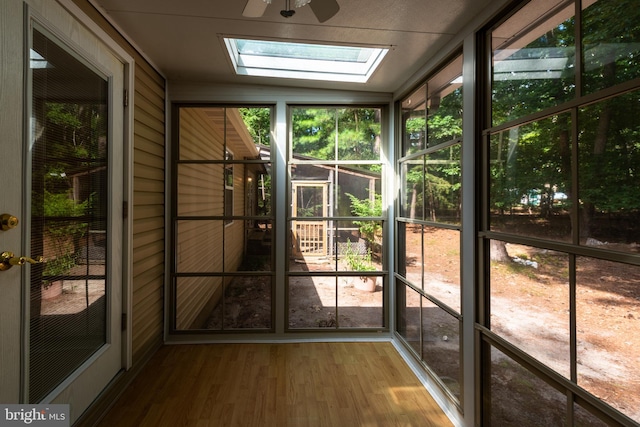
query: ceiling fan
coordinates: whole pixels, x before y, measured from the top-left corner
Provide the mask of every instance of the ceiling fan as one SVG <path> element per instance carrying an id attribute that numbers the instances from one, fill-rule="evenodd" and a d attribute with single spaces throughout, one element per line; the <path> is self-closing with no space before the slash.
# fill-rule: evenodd
<path id="1" fill-rule="evenodd" d="M 293 0 L 296 8 L 309 4 L 314 14 L 321 23 L 326 21 L 332 17 L 338 12 L 340 8 L 336 0 Z M 248 0 L 243 11 L 243 16 L 253 18 L 261 17 L 264 13 L 268 4 L 271 4 L 272 0 Z M 294 15 L 295 11 L 291 7 L 291 0 L 285 0 L 285 9 L 281 10 L 280 14 L 284 17 L 288 18 Z"/>

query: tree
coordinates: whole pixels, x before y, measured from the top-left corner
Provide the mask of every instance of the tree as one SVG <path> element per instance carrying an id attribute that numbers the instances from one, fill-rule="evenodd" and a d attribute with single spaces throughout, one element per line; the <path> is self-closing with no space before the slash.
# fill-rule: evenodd
<path id="1" fill-rule="evenodd" d="M 506 247 L 506 243 L 502 241 L 496 240 L 490 240 L 490 257 L 491 261 L 500 262 L 508 262 L 512 261 L 511 257 L 508 254 Z"/>
<path id="2" fill-rule="evenodd" d="M 270 146 L 271 136 L 271 109 L 262 107 L 254 107 L 252 108 L 238 108 L 244 123 L 253 139 L 255 144 Z"/>
<path id="3" fill-rule="evenodd" d="M 380 137 L 381 123 L 380 110 L 375 108 L 294 108 L 292 114 L 292 144 L 294 154 L 320 160 L 378 160 L 380 153 Z M 372 165 L 361 165 L 367 169 L 373 170 Z"/>
<path id="4" fill-rule="evenodd" d="M 405 162 L 407 168 L 404 175 L 405 207 L 410 218 L 422 218 L 424 214 L 431 221 L 442 220 L 441 215 L 455 210 L 455 218 L 460 216 L 460 144 L 454 141 L 462 136 L 462 90 L 458 87 L 441 99 L 438 105 L 429 109 L 427 118 L 424 110 L 420 110 L 423 114 L 412 115 L 405 120 L 405 137 L 411 142 L 410 147 L 406 147 L 410 153 L 419 149 L 431 149 L 422 158 Z M 437 149 L 443 143 L 443 148 Z"/>
<path id="5" fill-rule="evenodd" d="M 491 188 L 491 206 L 496 213 L 504 214 L 525 201 L 536 200 L 528 205 L 545 219 L 556 213 L 553 195 L 562 191 L 571 199 L 580 201 L 580 235 L 585 239 L 598 231 L 594 225 L 595 218 L 603 213 L 620 216 L 637 215 L 640 206 L 638 168 L 640 164 L 638 144 L 638 92 L 633 92 L 613 99 L 605 100 L 578 109 L 577 135 L 572 132 L 571 113 L 564 113 L 492 135 L 490 164 Z M 508 78 L 493 83 L 492 125 L 504 123 L 571 100 L 576 96 L 575 75 L 577 60 L 574 56 L 576 43 L 581 43 L 583 58 L 581 93 L 588 94 L 640 77 L 640 11 L 632 0 L 620 0 L 607 2 L 593 2 L 582 14 L 582 40 L 575 40 L 575 19 L 569 18 L 512 55 L 511 59 L 528 59 L 567 58 L 563 73 L 557 77 L 537 78 L 526 73 L 516 73 L 516 79 Z M 578 159 L 571 154 L 573 144 L 578 144 Z M 572 171 L 578 170 L 578 182 L 572 181 Z M 565 207 L 579 208 L 564 201 Z"/>
<path id="6" fill-rule="evenodd" d="M 637 190 L 640 186 L 640 161 L 638 113 L 638 93 L 634 92 L 611 100 L 606 100 L 580 110 L 580 176 L 581 223 L 580 234 L 582 238 L 592 237 L 596 230 L 593 222 L 598 212 L 637 214 L 640 207 L 640 197 Z M 616 1 L 612 2 L 597 2 L 586 9 L 583 15 L 584 36 L 583 47 L 589 53 L 585 55 L 585 92 L 589 93 L 640 77 L 640 51 L 637 47 L 640 42 L 640 11 L 634 1 Z M 614 27 L 609 22 L 617 22 Z"/>

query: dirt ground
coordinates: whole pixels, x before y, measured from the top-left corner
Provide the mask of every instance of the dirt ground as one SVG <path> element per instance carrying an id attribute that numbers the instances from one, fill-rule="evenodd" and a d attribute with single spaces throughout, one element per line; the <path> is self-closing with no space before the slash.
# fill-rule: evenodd
<path id="1" fill-rule="evenodd" d="M 65 280 L 50 286 L 52 287 L 51 298 L 46 298 L 44 291 L 41 303 L 41 315 L 59 315 L 79 313 L 105 295 L 105 280 Z M 84 274 L 99 275 L 104 275 L 105 269 L 103 264 L 89 266 L 88 272 L 86 265 L 80 265 L 75 267 L 70 274 L 80 276 Z M 55 286 L 60 286 L 59 293 L 54 290 Z"/>
<path id="2" fill-rule="evenodd" d="M 336 286 L 336 278 L 332 277 L 315 276 L 311 277 L 291 277 L 288 296 L 289 312 L 289 329 L 347 328 L 383 328 L 382 291 L 382 278 L 377 278 L 375 291 L 371 292 L 359 289 L 356 284 L 357 277 L 338 277 Z M 234 279 L 233 283 L 226 289 L 224 299 L 224 317 L 222 313 L 222 304 L 216 307 L 207 322 L 207 329 L 221 329 L 224 323 L 224 329 L 252 329 L 269 328 L 271 324 L 271 284 L 269 276 L 247 276 Z M 310 258 L 307 262 L 292 260 L 289 271 L 331 271 L 331 264 L 327 260 L 319 258 Z"/>
<path id="3" fill-rule="evenodd" d="M 577 354 L 578 384 L 635 420 L 640 422 L 640 303 L 640 273 L 636 267 L 595 259 L 578 258 L 576 299 L 577 317 Z M 510 258 L 518 258 L 518 262 L 492 262 L 491 267 L 491 328 L 507 340 L 570 379 L 570 326 L 569 261 L 565 255 L 524 246 L 507 244 L 506 249 Z M 457 268 L 442 268 L 455 262 L 457 240 L 449 237 L 450 231 L 433 229 L 425 240 L 425 245 L 433 244 L 437 250 L 429 250 L 429 264 L 437 267 L 438 273 L 433 275 L 428 284 L 441 299 L 454 295 L 458 272 Z M 500 373 L 500 368 L 509 366 L 505 356 L 497 351 L 493 353 L 494 382 L 507 384 L 504 401 L 514 405 L 512 380 L 519 380 L 509 377 L 512 366 Z M 420 234 L 407 232 L 408 248 L 415 247 L 410 242 L 417 244 Z M 559 394 L 555 398 L 562 400 L 553 404 L 561 411 L 566 410 L 565 395 Z M 522 412 L 525 408 L 518 408 L 519 418 L 514 419 L 515 425 L 523 425 Z M 612 245 L 613 250 L 630 250 Z M 522 374 L 521 381 L 533 381 Z M 587 423 L 582 425 L 600 425 L 595 419 L 593 424 Z"/>
<path id="4" fill-rule="evenodd" d="M 289 288 L 289 325 L 290 329 L 303 328 L 384 328 L 383 309 L 383 286 L 381 277 L 375 278 L 375 288 L 372 292 L 361 289 L 365 286 L 360 277 L 327 277 L 315 276 L 312 281 L 307 277 L 291 277 Z M 332 265 L 318 259 L 307 262 L 292 262 L 291 271 L 300 271 L 308 269 L 314 271 L 331 271 Z"/>

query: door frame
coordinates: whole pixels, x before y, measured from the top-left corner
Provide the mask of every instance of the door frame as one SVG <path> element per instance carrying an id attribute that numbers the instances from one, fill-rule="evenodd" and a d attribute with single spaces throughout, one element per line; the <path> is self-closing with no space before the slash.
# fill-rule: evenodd
<path id="1" fill-rule="evenodd" d="M 131 320 L 132 288 L 131 284 L 132 272 L 132 211 L 133 177 L 133 107 L 132 96 L 134 64 L 133 58 L 106 33 L 102 30 L 71 0 L 57 0 L 53 2 L 35 3 L 31 0 L 26 0 L 24 11 L 24 54 L 29 55 L 32 22 L 45 29 L 62 42 L 88 58 L 93 56 L 85 53 L 91 51 L 91 40 L 85 41 L 81 35 L 67 34 L 70 25 L 81 25 L 98 40 L 102 47 L 123 65 L 122 85 L 125 93 L 115 99 L 124 99 L 121 118 L 122 126 L 122 206 L 113 206 L 112 211 L 121 213 L 122 229 L 121 241 L 122 247 L 121 259 L 116 260 L 121 266 L 120 284 L 112 291 L 120 294 L 120 307 L 116 307 L 112 314 L 122 317 L 123 328 L 120 332 L 120 349 L 119 364 L 121 369 L 128 369 L 132 362 L 132 333 Z M 100 351 L 91 357 L 52 392 L 53 402 L 64 400 L 69 386 L 103 353 Z M 25 94 L 24 116 L 25 126 L 22 141 L 23 145 L 29 136 L 28 119 L 31 93 L 28 86 L 22 89 Z M 25 324 L 22 342 L 22 363 L 26 364 L 29 351 L 29 340 L 28 325 Z M 28 392 L 26 370 L 23 366 L 21 384 L 21 401 L 28 402 Z M 78 402 L 79 408 L 71 411 L 71 419 L 77 419 L 91 402 L 92 398 L 84 403 Z M 22 316 L 29 312 L 29 301 L 26 286 L 23 286 L 23 297 Z M 23 153 L 28 161 L 28 151 Z M 61 13 L 60 7 L 64 8 L 66 13 Z M 23 206 L 23 215 L 28 212 Z"/>
<path id="2" fill-rule="evenodd" d="M 322 252 L 306 252 L 301 249 L 301 240 L 298 234 L 298 227 L 308 225 L 313 229 L 313 225 L 320 221 L 305 221 L 301 219 L 292 220 L 292 238 L 293 240 L 292 245 L 294 256 L 302 258 L 306 256 L 309 257 L 326 257 L 330 252 L 328 248 L 328 236 L 329 232 L 328 227 L 329 221 L 325 219 L 321 221 L 322 235 L 320 239 L 322 247 Z M 291 180 L 291 192 L 292 202 L 291 217 L 298 217 L 297 193 L 299 188 L 322 188 L 322 217 L 327 217 L 331 197 L 329 189 L 330 185 L 330 181 L 322 180 Z"/>
<path id="3" fill-rule="evenodd" d="M 23 154 L 24 134 L 26 127 L 24 112 L 24 87 L 19 84 L 23 79 L 25 59 L 25 51 L 21 38 L 24 32 L 23 21 L 14 19 L 24 10 L 22 3 L 2 1 L 0 5 L 0 54 L 3 69 L 0 78 L 0 101 L 3 108 L 0 117 L 0 129 L 2 133 L 1 150 L 4 157 L 19 160 L 19 170 L 4 167 L 0 167 L 0 179 L 4 189 L 19 189 L 12 191 L 0 191 L 0 214 L 7 213 L 16 216 L 20 220 L 23 216 L 22 190 L 23 182 L 22 166 L 24 162 Z M 20 307 L 17 317 L 14 311 L 0 310 L 0 401 L 8 403 L 17 403 L 21 398 L 20 382 L 22 373 L 21 364 L 22 359 L 20 333 L 23 327 L 22 270 L 17 268 L 0 272 L 0 288 L 4 304 L 13 307 Z M 24 254 L 24 242 L 20 222 L 14 230 L 0 231 L 0 251 L 11 250 Z M 9 207 L 18 210 L 9 211 Z"/>
<path id="4" fill-rule="evenodd" d="M 4 145 L 20 160 L 18 170 L 11 168 L 5 171 L 10 178 L 11 194 L 1 197 L 7 208 L 16 208 L 15 214 L 22 218 L 28 213 L 25 195 L 30 182 L 24 180 L 28 164 L 26 156 L 28 152 L 27 140 L 30 134 L 30 90 L 27 77 L 32 23 L 36 23 L 64 43 L 80 52 L 89 51 L 92 41 L 98 40 L 101 46 L 123 66 L 122 85 L 126 92 L 124 96 L 118 95 L 118 99 L 128 100 L 122 108 L 122 181 L 118 183 L 122 192 L 123 206 L 113 206 L 118 215 L 122 214 L 122 253 L 117 262 L 122 265 L 122 272 L 115 290 L 122 298 L 116 310 L 117 314 L 123 313 L 124 328 L 120 334 L 119 366 L 125 369 L 131 368 L 132 359 L 132 321 L 131 317 L 132 295 L 132 260 L 133 140 L 133 111 L 134 59 L 71 0 L 10 0 L 0 8 L 7 12 L 5 34 L 10 34 L 2 45 L 8 49 L 4 56 L 8 61 L 8 71 L 14 73 L 12 79 L 4 81 L 11 86 L 8 96 L 2 96 L 3 105 L 13 105 L 11 116 L 4 120 L 10 132 Z M 29 312 L 28 286 L 24 286 L 29 276 L 28 271 L 16 268 L 2 274 L 13 283 L 20 282 L 21 286 L 10 286 L 2 291 L 17 309 L 2 316 L 2 328 L 12 332 L 0 336 L 3 349 L 2 362 L 3 390 L 0 394 L 7 403 L 28 403 L 26 370 L 29 344 L 28 322 L 24 320 Z M 26 220 L 13 233 L 3 234 L 2 244 L 12 246 L 7 248 L 23 252 L 29 249 Z M 79 25 L 85 27 L 81 36 L 72 30 Z M 15 198 L 16 194 L 23 194 L 22 202 Z M 83 38 L 88 32 L 92 35 L 87 41 Z M 69 381 L 62 383 L 68 385 Z"/>

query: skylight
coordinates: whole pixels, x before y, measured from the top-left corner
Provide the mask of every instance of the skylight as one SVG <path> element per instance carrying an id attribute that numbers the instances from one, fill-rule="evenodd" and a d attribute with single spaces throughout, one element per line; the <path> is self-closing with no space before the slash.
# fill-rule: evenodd
<path id="1" fill-rule="evenodd" d="M 228 38 L 223 38 L 237 75 L 244 75 L 349 82 L 365 83 L 369 79 L 389 49 L 378 48 L 295 43 Z"/>

